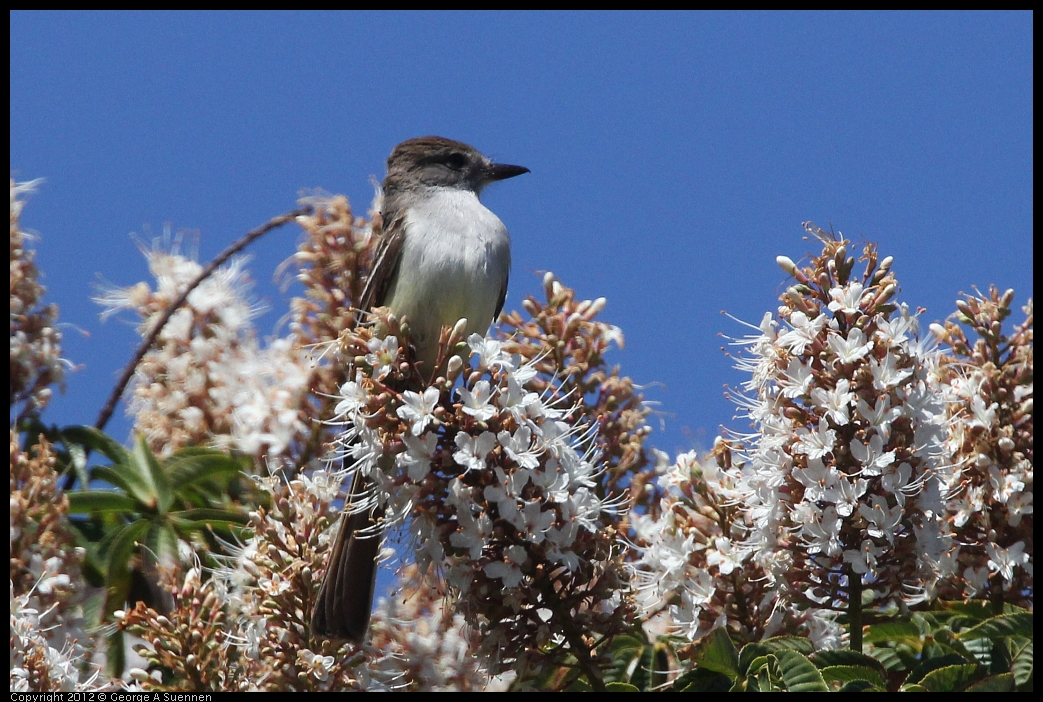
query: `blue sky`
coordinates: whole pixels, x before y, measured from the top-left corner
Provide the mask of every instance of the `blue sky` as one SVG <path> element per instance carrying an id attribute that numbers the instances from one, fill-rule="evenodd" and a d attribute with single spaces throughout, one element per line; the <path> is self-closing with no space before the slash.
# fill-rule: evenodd
<path id="1" fill-rule="evenodd" d="M 893 255 L 904 299 L 933 321 L 949 315 L 958 292 L 991 283 L 1016 289 L 1019 305 L 1030 295 L 1032 280 L 1032 19 L 1029 13 L 423 14 L 399 13 L 16 13 L 11 14 L 11 171 L 18 180 L 47 178 L 23 213 L 23 225 L 39 233 L 38 262 L 65 325 L 65 356 L 79 367 L 43 418 L 56 424 L 92 423 L 138 339 L 131 326 L 111 319 L 103 325 L 88 298 L 98 277 L 123 286 L 147 279 L 145 264 L 128 233 L 159 234 L 165 226 L 200 231 L 200 257 L 206 261 L 246 231 L 293 207 L 301 189 L 344 193 L 364 212 L 391 147 L 407 138 L 431 133 L 470 142 L 497 160 L 528 166 L 533 173 L 490 187 L 482 197 L 512 231 L 514 262 L 507 308 L 542 290 L 537 271 L 552 270 L 583 297 L 608 297 L 603 318 L 622 327 L 628 343 L 612 358 L 660 404 L 652 444 L 669 452 L 709 446 L 721 423 L 739 428 L 722 387 L 743 381 L 721 350 L 726 335 L 746 333 L 720 311 L 754 322 L 775 305 L 786 279 L 774 262 L 779 253 L 798 260 L 814 246 L 801 238 L 804 219 L 880 245 L 881 255 Z M 261 334 L 272 334 L 289 296 L 271 283 L 275 267 L 292 253 L 299 230 L 289 227 L 269 235 L 250 251 L 257 292 L 274 310 L 258 324 Z M 130 425 L 120 413 L 108 430 L 125 439 Z"/>

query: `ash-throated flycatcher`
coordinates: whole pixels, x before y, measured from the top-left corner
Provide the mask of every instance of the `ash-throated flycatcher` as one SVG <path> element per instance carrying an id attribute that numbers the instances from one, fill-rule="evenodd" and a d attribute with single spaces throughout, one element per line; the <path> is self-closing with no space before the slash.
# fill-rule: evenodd
<path id="1" fill-rule="evenodd" d="M 374 267 L 363 293 L 360 309 L 388 306 L 397 316 L 409 319 L 410 337 L 423 373 L 433 372 L 442 327 L 453 327 L 461 319 L 467 319 L 465 338 L 472 333 L 485 333 L 503 308 L 510 266 L 510 240 L 506 227 L 496 215 L 480 203 L 478 195 L 489 183 L 527 173 L 527 167 L 494 163 L 468 144 L 431 136 L 411 139 L 396 146 L 388 159 L 381 214 L 384 235 L 378 246 Z M 369 513 L 344 514 L 311 619 L 313 635 L 362 642 L 368 630 L 381 534 L 379 509 Z M 350 502 L 369 488 L 369 481 L 357 474 L 352 486 Z"/>

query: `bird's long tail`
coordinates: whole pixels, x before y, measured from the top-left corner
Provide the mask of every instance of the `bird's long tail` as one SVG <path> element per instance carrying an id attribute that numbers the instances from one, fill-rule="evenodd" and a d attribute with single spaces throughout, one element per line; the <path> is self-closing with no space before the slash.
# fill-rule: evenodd
<path id="1" fill-rule="evenodd" d="M 383 529 L 380 525 L 383 513 L 381 508 L 349 514 L 346 510 L 342 516 L 340 529 L 330 555 L 325 575 L 312 613 L 311 628 L 313 636 L 347 640 L 360 644 L 367 634 L 372 606 L 376 573 L 376 562 L 379 551 Z M 371 488 L 371 482 L 360 474 L 356 474 L 347 504 L 361 500 Z"/>

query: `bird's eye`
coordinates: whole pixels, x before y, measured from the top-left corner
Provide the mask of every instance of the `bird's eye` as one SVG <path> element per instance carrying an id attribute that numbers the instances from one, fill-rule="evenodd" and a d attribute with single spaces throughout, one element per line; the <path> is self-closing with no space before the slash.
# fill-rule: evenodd
<path id="1" fill-rule="evenodd" d="M 462 170 L 466 165 L 466 157 L 460 153 L 450 153 L 444 157 L 444 164 L 454 170 Z"/>

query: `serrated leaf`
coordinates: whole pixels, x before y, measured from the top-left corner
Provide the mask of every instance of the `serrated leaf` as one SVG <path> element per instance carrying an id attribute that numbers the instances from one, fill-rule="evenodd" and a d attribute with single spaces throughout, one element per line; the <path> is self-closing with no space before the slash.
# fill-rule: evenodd
<path id="1" fill-rule="evenodd" d="M 743 674 L 748 671 L 748 666 L 752 660 L 781 650 L 795 650 L 806 655 L 813 652 L 813 646 L 809 640 L 804 638 L 785 636 L 787 637 L 775 637 L 762 641 L 752 642 L 743 647 L 739 654 L 738 671 Z"/>
<path id="2" fill-rule="evenodd" d="M 979 666 L 972 664 L 946 666 L 933 670 L 922 678 L 920 684 L 928 690 L 934 692 L 949 692 L 963 690 L 969 683 L 973 681 L 978 673 Z"/>
<path id="3" fill-rule="evenodd" d="M 791 636 L 779 636 L 763 640 L 759 643 L 767 647 L 767 650 L 774 652 L 776 651 L 791 650 L 796 651 L 806 656 L 811 655 L 815 650 L 814 644 L 807 637 Z"/>
<path id="4" fill-rule="evenodd" d="M 815 666 L 806 656 L 795 650 L 780 650 L 774 654 L 778 661 L 782 679 L 787 689 L 793 692 L 824 692 L 829 690 L 819 671 Z"/>
<path id="5" fill-rule="evenodd" d="M 992 664 L 993 660 L 993 650 L 995 647 L 992 640 L 983 638 L 956 642 L 960 647 L 957 652 L 959 652 L 970 660 L 974 660 L 984 665 L 988 666 Z"/>
<path id="6" fill-rule="evenodd" d="M 993 616 L 992 609 L 992 604 L 984 600 L 973 600 L 968 602 L 951 600 L 942 600 L 938 602 L 938 608 L 946 611 L 957 612 L 976 619 L 982 620 L 987 619 Z"/>
<path id="7" fill-rule="evenodd" d="M 761 671 L 768 663 L 769 659 L 767 655 L 761 655 L 752 659 L 746 669 L 747 676 L 751 675 L 755 675 Z M 744 652 L 749 646 L 743 648 Z"/>
<path id="8" fill-rule="evenodd" d="M 632 668 L 636 669 L 635 660 L 641 656 L 646 644 L 638 638 L 627 635 L 622 635 L 613 639 L 611 647 L 612 660 L 605 673 L 605 682 L 618 681 L 626 681 Z"/>
<path id="9" fill-rule="evenodd" d="M 886 678 L 887 669 L 879 660 L 867 654 L 846 649 L 839 649 L 835 650 L 825 650 L 816 652 L 809 657 L 821 671 L 831 666 L 864 667 L 878 672 L 881 678 Z"/>
<path id="10" fill-rule="evenodd" d="M 629 634 L 622 634 L 613 638 L 611 642 L 610 649 L 614 654 L 630 651 L 635 656 L 636 652 L 645 646 L 647 642 L 636 636 Z"/>
<path id="11" fill-rule="evenodd" d="M 1011 666 L 1011 671 L 1015 678 L 1015 682 L 1019 687 L 1027 684 L 1032 681 L 1034 672 L 1033 663 L 1033 643 L 1030 639 L 1026 645 L 1014 653 Z"/>
<path id="12" fill-rule="evenodd" d="M 983 656 L 977 649 L 973 649 L 960 640 L 955 637 L 950 637 L 945 643 L 944 648 L 949 652 L 955 653 L 963 657 L 969 662 L 975 662 L 987 665 L 991 660 L 991 652 L 986 652 Z"/>
<path id="13" fill-rule="evenodd" d="M 864 643 L 888 643 L 907 642 L 915 644 L 918 649 L 923 636 L 918 625 L 910 620 L 903 622 L 890 622 L 875 624 L 865 627 L 863 637 Z"/>
<path id="14" fill-rule="evenodd" d="M 937 669 L 960 665 L 969 664 L 969 662 L 961 656 L 953 653 L 931 658 L 927 658 L 917 663 L 911 670 L 907 678 L 907 682 L 919 682 L 929 673 Z"/>
<path id="15" fill-rule="evenodd" d="M 994 617 L 957 635 L 959 639 L 965 640 L 969 639 L 986 638 L 992 639 L 1016 636 L 1031 637 L 1033 633 L 1032 623 L 1033 619 L 1032 613 L 1025 613 L 1005 614 Z"/>
<path id="16" fill-rule="evenodd" d="M 824 679 L 831 682 L 846 683 L 859 680 L 866 681 L 874 686 L 882 688 L 886 687 L 885 677 L 878 671 L 872 668 L 860 666 L 836 665 L 822 668 L 820 672 Z"/>
<path id="17" fill-rule="evenodd" d="M 1015 690 L 1015 681 L 1012 673 L 1002 673 L 984 679 L 971 685 L 966 688 L 966 692 L 1010 692 Z"/>
<path id="18" fill-rule="evenodd" d="M 906 670 L 908 665 L 899 652 L 891 648 L 873 648 L 870 653 L 886 670 L 892 672 Z"/>

